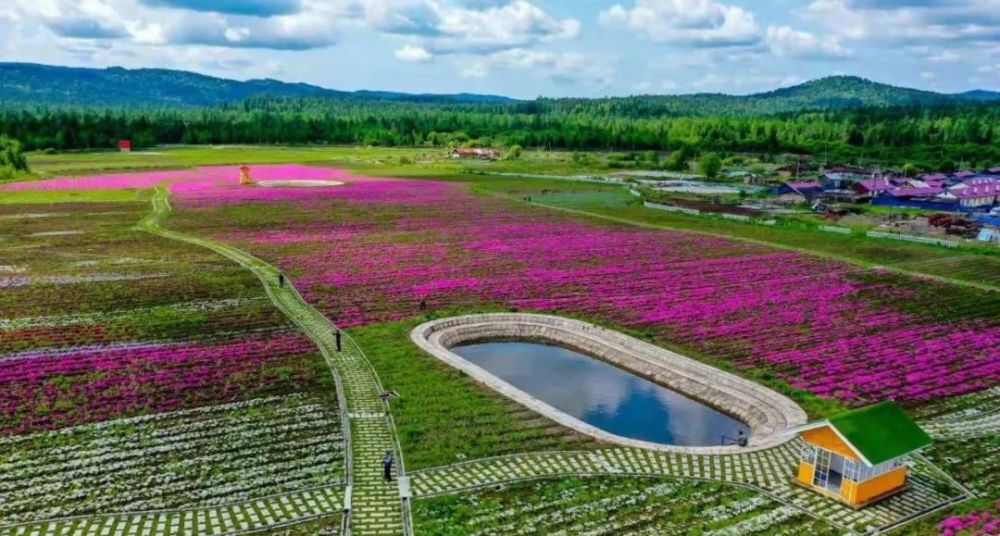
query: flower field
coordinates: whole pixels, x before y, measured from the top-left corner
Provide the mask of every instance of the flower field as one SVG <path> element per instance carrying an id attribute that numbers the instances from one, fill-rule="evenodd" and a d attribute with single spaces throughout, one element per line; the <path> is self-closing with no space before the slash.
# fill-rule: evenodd
<path id="1" fill-rule="evenodd" d="M 837 534 L 831 528 L 791 508 L 784 507 L 757 493 L 712 483 L 697 483 L 688 481 L 615 478 L 595 478 L 531 482 L 498 489 L 420 500 L 414 503 L 414 522 L 418 533 L 433 535 L 457 534 L 470 535 L 511 534 L 622 534 L 647 535 L 680 534 L 726 536 L 740 536 L 757 534 L 780 535 L 816 535 Z"/>
<path id="2" fill-rule="evenodd" d="M 59 517 L 97 512 L 140 511 L 225 503 L 337 482 L 342 476 L 339 470 L 343 457 L 338 414 L 320 401 L 300 395 L 288 395 L 90 424 L 56 431 L 0 438 L 0 497 L 0 519 L 10 522 Z"/>
<path id="3" fill-rule="evenodd" d="M 0 443 L 0 522 L 7 523 L 83 514 L 210 505 L 329 484 L 343 478 L 343 433 L 333 383 L 313 343 L 276 310 L 253 275 L 207 250 L 145 235 L 131 229 L 150 210 L 144 202 L 37 205 L 0 204 Z"/>
<path id="4" fill-rule="evenodd" d="M 743 367 L 764 369 L 798 388 L 854 405 L 890 397 L 912 403 L 985 389 L 1000 380 L 1000 299 L 976 293 L 978 308 L 946 319 L 938 312 L 967 306 L 969 291 L 923 281 L 917 291 L 911 279 L 859 269 L 842 263 L 714 237 L 590 222 L 494 197 L 473 195 L 464 184 L 351 177 L 339 172 L 281 166 L 280 174 L 342 179 L 344 186 L 325 188 L 240 188 L 233 182 L 177 182 L 172 187 L 183 212 L 172 225 L 227 241 L 277 263 L 293 278 L 308 300 L 320 306 L 339 326 L 356 326 L 401 319 L 417 314 L 422 300 L 432 309 L 451 309 L 486 304 L 586 316 L 649 332 L 680 347 Z"/>
<path id="5" fill-rule="evenodd" d="M 816 414 L 887 398 L 903 401 L 937 440 L 926 456 L 982 497 L 997 496 L 996 412 L 1000 374 L 1000 296 L 727 238 L 622 225 L 532 206 L 462 182 L 371 178 L 329 168 L 277 165 L 253 167 L 253 177 L 269 185 L 238 186 L 236 166 L 48 180 L 0 186 L 0 193 L 169 188 L 174 209 L 163 225 L 234 246 L 281 268 L 305 298 L 339 327 L 349 328 L 386 387 L 400 394 L 391 403 L 396 435 L 410 471 L 499 455 L 541 451 L 589 451 L 602 446 L 490 391 L 420 352 L 407 338 L 412 326 L 434 316 L 515 309 L 566 315 L 611 326 L 783 389 Z M 215 243 L 203 248 L 137 231 L 135 225 L 150 212 L 141 192 L 136 201 L 0 205 L 0 524 L 79 515 L 221 505 L 341 483 L 347 455 L 335 383 L 314 342 L 278 311 L 254 274 L 225 257 L 259 267 Z M 530 482 L 414 501 L 412 518 L 421 534 L 829 534 L 832 526 L 756 492 L 717 483 L 619 477 Z M 923 518 L 916 527 L 954 534 L 992 529 L 992 511 L 979 502 L 977 511 Z M 358 504 L 375 510 L 397 495 L 359 480 Z M 291 530 L 336 532 L 336 514 Z M 292 181 L 333 181 L 322 186 L 296 187 Z"/>

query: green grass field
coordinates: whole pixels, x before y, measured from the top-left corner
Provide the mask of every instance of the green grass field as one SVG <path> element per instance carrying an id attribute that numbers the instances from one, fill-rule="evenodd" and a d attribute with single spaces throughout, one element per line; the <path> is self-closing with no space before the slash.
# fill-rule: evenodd
<path id="1" fill-rule="evenodd" d="M 64 190 L 60 191 L 32 191 L 0 192 L 0 204 L 41 204 L 64 203 L 95 202 L 115 202 L 148 201 L 151 195 L 149 191 L 137 190 Z"/>

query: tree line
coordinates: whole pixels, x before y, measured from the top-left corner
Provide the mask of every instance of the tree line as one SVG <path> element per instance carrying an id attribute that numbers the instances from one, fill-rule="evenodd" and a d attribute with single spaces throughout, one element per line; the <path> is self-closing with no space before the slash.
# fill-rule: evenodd
<path id="1" fill-rule="evenodd" d="M 929 169 L 944 161 L 977 162 L 1000 162 L 1000 106 L 984 104 L 943 107 L 882 108 L 801 112 L 752 116 L 740 115 L 686 116 L 652 108 L 642 100 L 616 102 L 612 105 L 599 101 L 547 100 L 512 103 L 421 103 L 319 98 L 261 98 L 204 109 L 111 109 L 67 108 L 9 109 L 0 112 L 0 134 L 20 140 L 26 150 L 64 150 L 113 148 L 119 139 L 130 139 L 137 148 L 163 144 L 340 144 L 441 147 L 471 145 L 579 150 L 673 151 L 686 146 L 700 152 L 808 153 L 838 160 L 867 159 L 890 163 L 916 162 Z"/>

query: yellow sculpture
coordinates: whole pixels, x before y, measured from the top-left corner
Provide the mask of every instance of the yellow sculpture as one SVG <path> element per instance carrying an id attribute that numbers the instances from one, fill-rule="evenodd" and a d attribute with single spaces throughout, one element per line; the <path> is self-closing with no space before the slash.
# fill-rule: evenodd
<path id="1" fill-rule="evenodd" d="M 240 174 L 240 185 L 250 185 L 255 184 L 251 177 L 250 170 L 249 166 L 244 165 L 239 168 Z"/>

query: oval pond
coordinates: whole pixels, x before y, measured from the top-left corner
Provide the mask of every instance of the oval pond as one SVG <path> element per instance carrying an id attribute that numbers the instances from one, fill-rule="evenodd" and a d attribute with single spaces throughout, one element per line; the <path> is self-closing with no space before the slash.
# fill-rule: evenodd
<path id="1" fill-rule="evenodd" d="M 740 430 L 749 435 L 747 425 L 707 405 L 605 362 L 563 347 L 533 342 L 486 342 L 454 346 L 451 351 L 512 385 L 557 409 L 590 425 L 615 435 L 643 441 L 682 446 L 720 446 L 724 437 L 735 438 Z"/>

